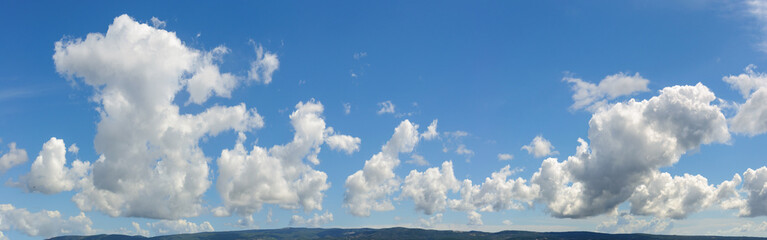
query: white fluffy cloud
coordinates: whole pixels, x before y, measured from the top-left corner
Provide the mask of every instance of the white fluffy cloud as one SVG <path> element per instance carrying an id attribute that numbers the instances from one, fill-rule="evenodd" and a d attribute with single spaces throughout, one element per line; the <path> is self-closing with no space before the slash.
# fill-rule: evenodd
<path id="1" fill-rule="evenodd" d="M 333 214 L 328 212 L 323 213 L 325 214 L 320 215 L 315 213 L 313 217 L 306 219 L 303 217 L 298 215 L 294 215 L 291 217 L 290 224 L 294 226 L 301 225 L 311 227 L 318 227 L 329 223 L 333 221 Z"/>
<path id="2" fill-rule="evenodd" d="M 533 202 L 539 195 L 539 187 L 535 185 L 528 185 L 526 180 L 522 178 L 507 179 L 520 170 L 512 169 L 508 165 L 497 172 L 493 172 L 490 177 L 485 178 L 485 181 L 480 185 L 473 185 L 471 180 L 465 179 L 461 184 L 460 193 L 461 199 L 452 199 L 448 202 L 451 209 L 469 212 L 476 210 L 497 212 L 498 211 L 514 209 L 518 210 L 523 209 L 527 206 L 532 206 Z"/>
<path id="3" fill-rule="evenodd" d="M 79 150 L 79 147 L 75 144 L 71 144 L 67 149 L 67 151 L 75 154 L 78 154 Z"/>
<path id="4" fill-rule="evenodd" d="M 750 168 L 745 171 L 743 175 L 743 184 L 742 189 L 747 195 L 746 201 L 740 204 L 736 204 L 732 207 L 736 207 L 740 208 L 740 215 L 748 217 L 765 216 L 767 215 L 767 167 L 762 167 L 755 170 Z"/>
<path id="5" fill-rule="evenodd" d="M 235 76 L 229 73 L 221 73 L 218 66 L 214 63 L 221 62 L 222 55 L 229 53 L 229 49 L 223 46 L 218 46 L 209 52 L 203 53 L 200 59 L 200 63 L 196 64 L 194 67 L 195 74 L 188 80 L 187 87 L 190 96 L 188 101 L 198 104 L 203 104 L 214 92 L 217 96 L 230 98 L 230 94 L 237 84 L 237 80 Z"/>
<path id="6" fill-rule="evenodd" d="M 746 134 L 751 136 L 767 132 L 767 74 L 755 72 L 756 65 L 749 65 L 745 68 L 744 73 L 737 75 L 723 76 L 723 80 L 739 91 L 746 100 L 744 104 L 740 105 L 737 114 L 730 119 L 731 129 L 733 132 Z"/>
<path id="7" fill-rule="evenodd" d="M 75 188 L 77 183 L 87 174 L 90 169 L 90 163 L 77 160 L 71 162 L 71 167 L 66 167 L 66 149 L 64 141 L 54 137 L 45 143 L 38 156 L 32 164 L 29 173 L 21 177 L 21 185 L 27 192 L 38 192 L 48 194 L 58 193 L 64 191 L 69 191 Z"/>
<path id="8" fill-rule="evenodd" d="M 256 60 L 251 62 L 251 67 L 248 73 L 249 79 L 253 80 L 259 83 L 268 84 L 272 81 L 272 76 L 275 71 L 279 68 L 279 61 L 277 55 L 266 50 L 259 44 L 254 43 L 257 56 Z"/>
<path id="9" fill-rule="evenodd" d="M 225 52 L 224 48 L 218 48 L 209 53 L 187 47 L 174 33 L 137 22 L 125 14 L 116 18 L 105 34 L 91 33 L 84 39 L 65 39 L 56 43 L 53 57 L 56 69 L 60 74 L 81 79 L 85 84 L 93 87 L 95 94 L 92 99 L 98 103 L 97 111 L 100 115 L 94 142 L 96 152 L 102 156 L 93 165 L 92 173 L 83 181 L 81 191 L 72 198 L 81 210 L 100 210 L 112 216 L 124 216 L 172 219 L 199 215 L 201 208 L 201 197 L 210 186 L 208 159 L 203 153 L 198 144 L 203 137 L 214 136 L 223 131 L 251 131 L 264 125 L 261 116 L 253 109 L 246 108 L 244 104 L 229 107 L 219 106 L 210 107 L 197 114 L 180 114 L 178 106 L 174 104 L 175 95 L 185 88 L 190 94 L 189 101 L 202 104 L 212 91 L 220 96 L 228 96 L 232 86 L 228 75 L 218 73 L 212 59 Z"/>
<path id="10" fill-rule="evenodd" d="M 378 103 L 378 105 L 380 108 L 377 113 L 380 115 L 389 113 L 390 114 L 394 114 L 395 112 L 395 105 L 390 101 L 386 101 Z"/>
<path id="11" fill-rule="evenodd" d="M 348 154 L 352 154 L 354 152 L 359 151 L 359 146 L 361 142 L 361 139 L 357 137 L 353 137 L 346 135 L 334 135 L 327 138 L 326 142 L 330 147 L 331 149 L 336 150 L 342 150 Z"/>
<path id="12" fill-rule="evenodd" d="M 471 180 L 466 179 L 461 182 L 455 178 L 452 162 L 448 161 L 442 164 L 441 168 L 430 168 L 422 172 L 413 169 L 405 179 L 400 196 L 403 199 L 409 199 L 414 202 L 416 210 L 429 215 L 444 211 L 448 207 L 453 210 L 466 212 L 470 225 L 482 225 L 481 216 L 477 211 L 495 212 L 512 209 L 520 210 L 526 207 L 531 207 L 534 201 L 540 194 L 539 185 L 528 185 L 526 180 L 521 178 L 509 179 L 510 176 L 515 174 L 520 169 L 511 169 L 509 165 L 494 173 L 480 185 L 473 185 Z M 448 191 L 455 192 L 460 192 L 461 199 L 448 199 Z M 422 219 L 422 224 L 429 226 L 429 221 Z"/>
<path id="13" fill-rule="evenodd" d="M 566 77 L 562 80 L 572 84 L 573 96 L 574 104 L 570 107 L 575 110 L 586 108 L 588 110 L 593 112 L 605 106 L 607 100 L 611 100 L 621 96 L 625 96 L 633 94 L 637 92 L 643 92 L 648 91 L 647 85 L 650 81 L 637 74 L 631 75 L 621 72 L 616 74 L 607 76 L 597 84 L 586 82 L 579 78 Z"/>
<path id="14" fill-rule="evenodd" d="M 66 218 L 62 218 L 61 213 L 57 211 L 52 211 L 42 210 L 38 212 L 30 212 L 26 209 L 20 208 L 16 208 L 10 204 L 0 204 L 0 231 L 10 230 L 12 229 L 30 236 L 39 236 L 48 238 L 63 235 L 89 234 L 93 234 L 92 222 L 82 211 L 79 215 Z M 3 236 L 0 233 L 0 238 Z"/>
<path id="15" fill-rule="evenodd" d="M 426 140 L 431 140 L 435 138 L 439 137 L 439 134 L 436 129 L 437 129 L 438 120 L 436 119 L 434 120 L 433 120 L 431 124 L 427 127 L 427 131 L 421 134 L 421 137 Z"/>
<path id="16" fill-rule="evenodd" d="M 15 166 L 23 163 L 28 160 L 28 156 L 26 150 L 16 148 L 16 142 L 12 142 L 8 144 L 9 151 L 0 156 L 0 174 L 5 173 L 9 169 Z"/>
<path id="17" fill-rule="evenodd" d="M 413 169 L 405 179 L 400 196 L 414 201 L 416 210 L 421 211 L 427 215 L 431 215 L 436 212 L 440 212 L 444 210 L 447 204 L 447 195 L 448 191 L 457 192 L 460 187 L 460 182 L 456 179 L 454 175 L 452 162 L 447 161 L 442 164 L 441 169 L 436 168 L 430 168 L 422 172 Z"/>
<path id="18" fill-rule="evenodd" d="M 317 156 L 323 143 L 334 146 L 330 139 L 337 136 L 341 139 L 356 139 L 355 149 L 359 139 L 344 135 L 334 135 L 332 128 L 326 126 L 322 113 L 324 109 L 321 103 L 312 100 L 306 103 L 300 102 L 295 106 L 296 110 L 290 115 L 291 123 L 296 131 L 292 141 L 284 145 L 276 145 L 268 149 L 255 145 L 249 153 L 243 145 L 246 136 L 240 132 L 240 137 L 233 149 L 223 150 L 218 160 L 218 173 L 217 188 L 229 212 L 237 213 L 243 216 L 248 216 L 260 210 L 263 204 L 277 204 L 283 208 L 296 209 L 301 207 L 306 211 L 321 210 L 324 193 L 330 186 L 327 180 L 327 174 L 312 168 L 311 164 L 315 165 L 320 163 Z M 335 148 L 349 152 L 350 147 L 345 148 Z"/>
<path id="19" fill-rule="evenodd" d="M 571 156 L 565 161 L 560 163 L 553 159 L 547 159 L 531 180 L 541 188 L 541 201 L 547 204 L 547 209 L 553 216 L 560 217 L 578 218 L 597 215 L 614 210 L 619 204 L 629 199 L 639 185 L 649 182 L 658 168 L 673 165 L 686 152 L 697 148 L 701 145 L 717 142 L 727 142 L 730 138 L 725 118 L 718 107 L 710 103 L 716 99 L 713 93 L 700 83 L 694 86 L 676 86 L 663 89 L 660 95 L 647 100 L 618 103 L 594 114 L 589 123 L 589 138 L 592 144 L 591 148 L 582 139 L 575 156 Z M 675 213 L 663 213 L 671 216 Z"/>
<path id="20" fill-rule="evenodd" d="M 468 225 L 483 225 L 483 222 L 481 218 L 481 214 L 475 211 L 469 211 L 471 212 L 467 212 L 467 216 L 468 220 L 469 220 Z"/>
<path id="21" fill-rule="evenodd" d="M 386 211 L 394 209 L 389 197 L 392 193 L 396 191 L 400 183 L 393 170 L 400 164 L 399 153 L 411 153 L 421 138 L 417 130 L 419 126 L 412 123 L 408 120 L 403 120 L 397 128 L 389 141 L 382 147 L 381 151 L 365 162 L 363 169 L 356 172 L 347 178 L 345 184 L 346 189 L 344 200 L 344 207 L 348 208 L 350 213 L 356 216 L 369 216 L 371 210 L 378 211 Z"/>
<path id="22" fill-rule="evenodd" d="M 673 223 L 667 220 L 656 218 L 652 218 L 648 220 L 642 219 L 637 219 L 633 216 L 627 213 L 621 213 L 613 219 L 601 223 L 597 226 L 597 230 L 600 231 L 614 233 L 661 233 L 666 232 L 673 227 Z"/>
<path id="23" fill-rule="evenodd" d="M 681 219 L 686 218 L 689 214 L 697 212 L 724 201 L 738 196 L 735 187 L 741 184 L 741 178 L 737 175 L 730 181 L 726 181 L 722 183 L 717 187 L 708 184 L 707 179 L 700 175 L 691 175 L 687 174 L 671 177 L 670 173 L 663 173 L 655 171 L 647 182 L 637 187 L 633 194 L 629 200 L 631 204 L 631 213 L 641 215 L 650 215 L 665 218 Z"/>
<path id="24" fill-rule="evenodd" d="M 533 155 L 538 158 L 558 154 L 558 151 L 555 151 L 553 146 L 550 141 L 544 138 L 540 135 L 538 135 L 532 140 L 530 144 L 522 146 L 521 150 L 526 150 L 528 153 Z"/>

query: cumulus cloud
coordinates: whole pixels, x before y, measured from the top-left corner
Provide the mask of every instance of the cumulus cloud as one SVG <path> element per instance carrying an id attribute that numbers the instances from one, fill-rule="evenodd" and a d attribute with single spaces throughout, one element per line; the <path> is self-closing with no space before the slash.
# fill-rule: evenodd
<path id="1" fill-rule="evenodd" d="M 131 222 L 131 228 L 133 229 L 129 230 L 124 228 L 120 228 L 120 232 L 123 234 L 130 235 L 134 235 L 149 236 L 149 234 L 150 234 L 148 230 L 142 229 L 140 224 L 136 222 Z"/>
<path id="2" fill-rule="evenodd" d="M 226 217 L 231 216 L 231 212 L 225 207 L 219 206 L 221 207 L 216 207 L 212 209 L 211 208 L 211 212 L 214 216 L 219 217 Z"/>
<path id="3" fill-rule="evenodd" d="M 743 184 L 742 189 L 747 195 L 746 201 L 739 204 L 734 204 L 731 206 L 740 208 L 740 216 L 752 217 L 761 216 L 767 216 L 767 167 L 763 167 L 755 170 L 750 168 L 745 171 L 743 175 Z"/>
<path id="4" fill-rule="evenodd" d="M 584 81 L 580 78 L 564 77 L 563 80 L 572 84 L 573 96 L 574 104 L 570 107 L 575 110 L 586 109 L 593 112 L 606 105 L 607 100 L 612 100 L 618 97 L 631 95 L 638 92 L 645 92 L 650 90 L 646 87 L 649 81 L 636 73 L 632 75 L 621 72 L 616 74 L 607 76 L 597 84 Z"/>
<path id="5" fill-rule="evenodd" d="M 328 212 L 323 213 L 325 214 L 320 215 L 315 213 L 313 217 L 306 219 L 303 217 L 298 215 L 294 215 L 291 217 L 290 224 L 294 226 L 301 225 L 311 227 L 318 227 L 329 223 L 333 221 L 333 214 Z"/>
<path id="6" fill-rule="evenodd" d="M 324 193 L 331 185 L 327 182 L 327 173 L 313 169 L 311 165 L 316 165 L 320 163 L 317 157 L 320 151 L 320 147 L 324 142 L 332 146 L 337 143 L 329 142 L 334 136 L 338 136 L 342 139 L 359 139 L 344 135 L 334 135 L 332 128 L 327 127 L 322 115 L 324 108 L 321 103 L 312 100 L 305 103 L 299 101 L 290 117 L 295 133 L 292 141 L 284 145 L 276 145 L 268 149 L 255 145 L 249 153 L 244 146 L 245 136 L 242 132 L 233 149 L 224 149 L 217 161 L 218 169 L 217 188 L 229 212 L 237 213 L 243 216 L 248 216 L 260 210 L 263 204 L 275 204 L 288 209 L 297 209 L 302 207 L 306 211 L 321 210 Z M 336 146 L 336 149 L 347 151 L 350 147 L 345 149 Z"/>
<path id="7" fill-rule="evenodd" d="M 505 153 L 499 153 L 497 156 L 498 160 L 501 161 L 509 161 L 513 159 L 515 157 L 511 154 Z"/>
<path id="8" fill-rule="evenodd" d="M 251 62 L 251 67 L 248 73 L 248 78 L 258 83 L 269 84 L 272 80 L 272 76 L 275 71 L 279 69 L 279 61 L 277 55 L 266 50 L 259 44 L 254 43 L 257 59 Z"/>
<path id="9" fill-rule="evenodd" d="M 75 154 L 78 154 L 79 150 L 79 147 L 75 144 L 71 144 L 67 149 L 67 151 Z"/>
<path id="10" fill-rule="evenodd" d="M 434 120 L 433 120 L 431 124 L 427 127 L 427 131 L 421 134 L 421 137 L 426 140 L 431 140 L 435 138 L 439 137 L 439 134 L 436 129 L 437 129 L 438 120 L 436 119 Z"/>
<path id="11" fill-rule="evenodd" d="M 483 222 L 481 218 L 481 214 L 475 211 L 469 211 L 471 212 L 467 212 L 467 216 L 468 220 L 469 220 L 468 225 L 483 225 Z"/>
<path id="12" fill-rule="evenodd" d="M 49 238 L 64 235 L 91 234 L 95 232 L 92 228 L 92 222 L 82 211 L 79 215 L 66 218 L 62 218 L 61 213 L 57 211 L 42 210 L 38 212 L 31 212 L 23 208 L 16 208 L 10 204 L 0 204 L 0 230 L 4 231 L 13 229 L 29 236 L 37 236 Z"/>
<path id="13" fill-rule="evenodd" d="M 382 115 L 380 114 L 385 114 L 389 113 L 390 114 L 394 114 L 395 112 L 395 105 L 390 101 L 386 101 L 378 103 L 378 105 L 380 108 L 377 113 L 377 114 Z"/>
<path id="14" fill-rule="evenodd" d="M 229 53 L 229 49 L 223 46 L 218 46 L 209 52 L 203 53 L 198 63 L 194 67 L 195 74 L 187 81 L 187 90 L 190 95 L 188 102 L 199 104 L 204 103 L 214 92 L 217 96 L 230 98 L 230 94 L 237 84 L 237 80 L 235 76 L 229 73 L 221 73 L 218 66 L 214 63 L 221 62 L 222 55 Z"/>
<path id="15" fill-rule="evenodd" d="M 404 198 L 413 200 L 415 204 L 415 209 L 431 216 L 434 212 L 440 212 L 444 210 L 447 204 L 447 195 L 448 191 L 456 192 L 461 187 L 460 183 L 455 177 L 453 171 L 453 165 L 451 161 L 447 161 L 442 164 L 441 169 L 435 168 L 430 168 L 422 172 L 416 170 L 412 170 L 405 179 L 400 196 Z"/>
<path id="16" fill-rule="evenodd" d="M 418 125 L 412 123 L 408 120 L 404 120 L 396 127 L 393 135 L 389 141 L 382 147 L 381 151 L 365 162 L 363 169 L 358 171 L 347 177 L 345 184 L 346 189 L 344 199 L 344 207 L 348 209 L 350 213 L 356 216 L 369 216 L 371 210 L 378 211 L 386 211 L 395 209 L 388 197 L 396 191 L 400 183 L 393 170 L 400 164 L 399 153 L 411 153 L 421 138 L 418 130 Z"/>
<path id="17" fill-rule="evenodd" d="M 597 215 L 612 211 L 621 203 L 629 199 L 637 187 L 650 181 L 658 168 L 675 164 L 685 152 L 695 149 L 704 144 L 728 142 L 730 138 L 725 118 L 718 107 L 710 103 L 717 98 L 708 88 L 699 83 L 694 86 L 676 86 L 664 88 L 659 95 L 648 100 L 618 103 L 594 114 L 589 123 L 589 136 L 592 146 L 582 140 L 575 154 L 562 163 L 552 158 L 545 160 L 538 172 L 533 175 L 532 182 L 540 186 L 541 190 L 540 201 L 546 203 L 548 212 L 557 217 L 578 218 Z M 678 179 L 696 181 L 701 180 L 693 177 Z M 668 212 L 669 216 L 683 216 L 683 214 Z M 690 187 L 684 183 L 679 186 Z"/>
<path id="18" fill-rule="evenodd" d="M 64 141 L 54 137 L 45 143 L 38 156 L 32 164 L 29 173 L 21 177 L 21 185 L 27 192 L 38 192 L 46 194 L 53 194 L 74 189 L 79 181 L 86 176 L 91 167 L 90 163 L 77 160 L 71 162 L 71 167 L 66 167 L 66 149 Z"/>
<path id="19" fill-rule="evenodd" d="M 331 149 L 336 150 L 342 150 L 348 154 L 352 154 L 354 152 L 359 151 L 359 146 L 361 142 L 361 139 L 357 137 L 353 137 L 346 135 L 334 135 L 327 138 L 326 142 L 330 147 Z"/>
<path id="20" fill-rule="evenodd" d="M 655 171 L 646 183 L 638 186 L 629 200 L 631 204 L 631 213 L 641 215 L 650 215 L 665 218 L 681 219 L 686 218 L 689 214 L 697 212 L 707 208 L 715 204 L 738 197 L 735 187 L 741 184 L 741 179 L 739 175 L 735 175 L 731 181 L 725 181 L 717 187 L 709 184 L 706 178 L 700 175 L 691 175 L 687 174 L 671 177 L 670 173 L 663 173 Z"/>
<path id="21" fill-rule="evenodd" d="M 15 141 L 8 144 L 9 151 L 3 155 L 1 151 L 2 156 L 0 156 L 0 174 L 5 173 L 9 169 L 15 166 L 23 163 L 28 160 L 28 156 L 26 150 L 22 149 L 17 149 Z"/>
<path id="22" fill-rule="evenodd" d="M 555 151 L 553 146 L 550 141 L 544 138 L 540 135 L 538 135 L 532 140 L 530 144 L 522 146 L 521 150 L 526 150 L 528 153 L 533 155 L 538 158 L 558 154 L 558 151 Z"/>
<path id="23" fill-rule="evenodd" d="M 732 75 L 723 77 L 723 81 L 729 83 L 731 87 L 737 89 L 746 100 L 745 103 L 739 106 L 737 114 L 729 120 L 732 131 L 736 133 L 742 133 L 753 136 L 767 132 L 767 74 L 755 72 L 756 65 L 749 65 L 744 69 L 745 73 L 737 75 Z"/>
<path id="24" fill-rule="evenodd" d="M 57 72 L 63 75 L 80 79 L 94 90 L 93 100 L 98 104 L 97 110 L 100 115 L 93 147 L 101 157 L 93 165 L 91 174 L 82 182 L 81 190 L 72 198 L 81 210 L 100 210 L 111 216 L 123 216 L 172 219 L 195 216 L 202 210 L 200 198 L 210 186 L 208 159 L 199 146 L 200 139 L 229 130 L 244 132 L 259 128 L 264 124 L 261 116 L 243 104 L 228 107 L 222 106 L 209 107 L 197 114 L 180 114 L 178 106 L 174 104 L 174 96 L 185 88 L 190 94 L 190 102 L 203 103 L 211 91 L 220 96 L 228 96 L 230 89 L 229 81 L 225 74 L 216 73 L 213 58 L 226 52 L 223 47 L 208 53 L 188 47 L 173 33 L 137 22 L 125 14 L 114 19 L 106 33 L 91 33 L 84 39 L 66 39 L 56 42 L 53 58 Z"/>
<path id="25" fill-rule="evenodd" d="M 462 211 L 471 212 L 476 210 L 488 212 L 494 212 L 513 209 L 520 210 L 532 206 L 533 202 L 539 195 L 539 187 L 535 185 L 528 185 L 526 180 L 520 177 L 515 179 L 508 179 L 520 169 L 511 169 L 508 165 L 498 171 L 492 173 L 490 177 L 485 178 L 485 181 L 480 185 L 473 185 L 470 179 L 464 179 L 460 188 L 460 199 L 452 199 L 448 201 L 450 208 L 455 210 Z"/>
<path id="26" fill-rule="evenodd" d="M 673 227 L 673 223 L 667 220 L 656 218 L 652 218 L 648 220 L 642 219 L 637 219 L 633 216 L 627 213 L 621 213 L 613 219 L 600 223 L 597 227 L 598 231 L 613 233 L 661 233 L 666 232 Z"/>

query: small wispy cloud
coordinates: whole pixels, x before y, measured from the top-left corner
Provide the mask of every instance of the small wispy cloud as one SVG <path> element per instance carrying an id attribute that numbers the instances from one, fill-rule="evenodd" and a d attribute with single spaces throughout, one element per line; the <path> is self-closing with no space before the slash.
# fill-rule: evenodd
<path id="1" fill-rule="evenodd" d="M 367 56 L 367 52 L 357 52 L 359 53 L 354 53 L 353 58 L 356 60 L 358 60 Z"/>
<path id="2" fill-rule="evenodd" d="M 158 19 L 157 17 L 152 17 L 151 19 L 151 23 L 153 27 L 158 28 L 164 28 L 166 26 L 166 22 Z"/>
<path id="3" fill-rule="evenodd" d="M 498 160 L 501 161 L 507 161 L 512 160 L 514 156 L 512 154 L 504 153 L 499 153 L 497 156 Z"/>
<path id="4" fill-rule="evenodd" d="M 343 103 L 344 113 L 345 114 L 347 115 L 350 114 L 351 110 L 351 106 L 350 103 Z"/>
<path id="5" fill-rule="evenodd" d="M 378 105 L 380 108 L 377 113 L 380 115 L 385 114 L 394 114 L 395 112 L 395 106 L 392 102 L 387 100 L 387 101 L 382 102 L 378 103 Z"/>
<path id="6" fill-rule="evenodd" d="M 34 96 L 44 91 L 43 89 L 23 88 L 12 88 L 10 89 L 4 89 L 0 90 L 0 101 L 5 101 L 20 98 L 26 98 Z"/>

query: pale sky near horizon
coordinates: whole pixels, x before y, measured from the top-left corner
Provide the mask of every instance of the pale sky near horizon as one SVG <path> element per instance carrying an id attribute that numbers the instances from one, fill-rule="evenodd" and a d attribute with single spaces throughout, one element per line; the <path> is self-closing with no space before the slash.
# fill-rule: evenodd
<path id="1" fill-rule="evenodd" d="M 113 233 L 150 236 L 192 232 L 293 227 L 403 227 L 493 231 L 510 230 L 767 236 L 767 42 L 767 1 L 517 1 L 269 2 L 177 2 L 85 3 L 0 1 L 0 67 L 0 228 L 0 239 L 39 239 L 62 235 Z"/>

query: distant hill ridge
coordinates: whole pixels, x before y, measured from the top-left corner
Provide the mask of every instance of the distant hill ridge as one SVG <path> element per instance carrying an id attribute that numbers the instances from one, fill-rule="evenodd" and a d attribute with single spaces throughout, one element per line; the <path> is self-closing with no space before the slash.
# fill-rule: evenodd
<path id="1" fill-rule="evenodd" d="M 120 235 L 66 236 L 51 238 L 53 240 L 149 240 L 200 240 L 205 239 L 228 240 L 263 239 L 385 239 L 497 239 L 526 239 L 569 240 L 588 239 L 592 240 L 611 239 L 629 239 L 633 240 L 646 239 L 681 239 L 685 240 L 700 239 L 724 239 L 728 240 L 745 239 L 762 239 L 767 240 L 767 238 L 749 237 L 697 236 L 656 235 L 650 234 L 610 234 L 590 232 L 540 232 L 518 231 L 505 231 L 494 233 L 475 231 L 465 231 L 433 230 L 396 227 L 395 228 L 375 229 L 366 228 L 350 229 L 344 229 L 334 228 L 330 229 L 314 228 L 290 228 L 276 229 L 211 232 L 188 234 L 181 234 L 151 237 Z"/>

